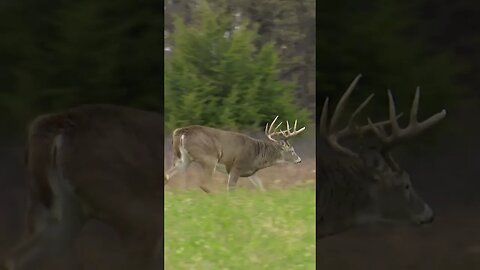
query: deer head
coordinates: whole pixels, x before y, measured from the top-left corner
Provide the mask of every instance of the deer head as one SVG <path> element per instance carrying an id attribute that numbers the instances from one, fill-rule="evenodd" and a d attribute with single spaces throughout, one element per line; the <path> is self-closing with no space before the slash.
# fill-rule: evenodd
<path id="1" fill-rule="evenodd" d="M 359 74 L 353 81 L 339 101 L 333 113 L 330 123 L 328 123 L 328 98 L 324 101 L 320 122 L 320 133 L 331 148 L 357 163 L 362 164 L 362 170 L 368 172 L 368 181 L 363 181 L 368 185 L 367 190 L 368 201 L 364 207 L 355 213 L 355 218 L 357 222 L 387 221 L 404 222 L 419 224 L 429 223 L 433 221 L 434 215 L 429 205 L 417 194 L 412 185 L 409 174 L 394 160 L 391 151 L 394 147 L 415 137 L 427 129 L 433 126 L 445 117 L 447 111 L 443 110 L 423 121 L 419 122 L 417 118 L 419 103 L 420 89 L 417 88 L 410 112 L 409 124 L 404 129 L 399 126 L 398 119 L 402 114 L 397 115 L 394 101 L 390 90 L 388 90 L 389 110 L 389 120 L 374 123 L 368 118 L 367 123 L 361 126 L 355 125 L 355 120 L 361 112 L 373 98 L 373 93 L 353 112 L 345 128 L 338 129 L 338 122 L 350 95 L 361 76 Z M 357 153 L 340 144 L 339 140 L 352 136 L 362 136 L 368 133 L 372 134 L 379 141 L 381 146 L 377 149 L 372 149 Z M 388 125 L 391 131 L 389 136 L 384 128 Z"/>
<path id="2" fill-rule="evenodd" d="M 269 126 L 267 122 L 265 129 L 265 134 L 269 140 L 278 146 L 280 150 L 281 158 L 279 162 L 285 162 L 300 163 L 301 159 L 295 151 L 293 146 L 289 143 L 289 139 L 297 135 L 305 130 L 305 126 L 297 130 L 297 119 L 294 123 L 293 130 L 291 130 L 290 126 L 288 121 L 286 121 L 286 130 L 278 130 L 283 122 L 281 122 L 273 129 L 275 123 L 279 116 L 276 116 Z M 274 138 L 277 137 L 277 139 Z"/>

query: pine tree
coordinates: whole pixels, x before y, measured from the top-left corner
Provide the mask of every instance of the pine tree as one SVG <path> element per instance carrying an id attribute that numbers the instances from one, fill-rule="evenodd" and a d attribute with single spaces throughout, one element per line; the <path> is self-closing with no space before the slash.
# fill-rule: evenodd
<path id="1" fill-rule="evenodd" d="M 337 100 L 355 76 L 360 73 L 364 75 L 352 97 L 352 104 L 358 103 L 372 92 L 377 94 L 371 106 L 371 114 L 385 117 L 387 104 L 386 90 L 391 89 L 395 96 L 398 107 L 406 114 L 411 103 L 416 87 L 421 86 L 421 116 L 431 114 L 448 105 L 451 100 L 455 98 L 460 89 L 455 80 L 459 70 L 458 65 L 448 53 L 436 54 L 428 53 L 425 41 L 414 35 L 417 21 L 414 11 L 415 7 L 410 5 L 404 1 L 394 0 L 385 1 L 381 0 L 372 1 L 367 4 L 340 0 L 334 3 L 322 2 L 319 8 L 317 35 L 317 74 L 318 94 L 322 97 L 329 96 Z"/>
<path id="2" fill-rule="evenodd" d="M 273 44 L 269 43 L 257 49 L 255 45 L 258 35 L 255 28 L 245 19 L 240 22 L 233 21 L 229 13 L 219 8 L 214 10 L 206 2 L 202 1 L 194 14 L 191 24 L 187 25 L 178 16 L 175 22 L 172 37 L 174 45 L 172 54 L 166 58 L 165 67 L 165 110 L 167 125 L 167 131 L 184 124 L 202 124 L 217 127 L 229 127 L 233 129 L 248 129 L 257 128 L 277 115 L 290 119 L 297 118 L 301 122 L 307 121 L 309 113 L 295 105 L 294 86 L 290 83 L 278 80 L 280 72 L 278 54 Z"/>

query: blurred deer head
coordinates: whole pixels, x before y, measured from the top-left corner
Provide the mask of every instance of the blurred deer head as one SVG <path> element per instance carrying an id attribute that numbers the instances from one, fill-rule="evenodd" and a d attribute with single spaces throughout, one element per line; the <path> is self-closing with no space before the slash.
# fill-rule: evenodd
<path id="1" fill-rule="evenodd" d="M 321 212 L 320 217 L 321 228 L 319 236 L 336 233 L 356 224 L 380 221 L 388 221 L 398 223 L 406 222 L 414 224 L 423 224 L 432 222 L 434 218 L 434 213 L 428 204 L 417 194 L 412 185 L 409 174 L 395 161 L 391 152 L 393 148 L 417 136 L 443 119 L 447 112 L 443 110 L 420 123 L 417 119 L 419 105 L 420 89 L 417 87 L 410 112 L 409 124 L 404 128 L 399 127 L 398 119 L 402 114 L 397 115 L 394 100 L 390 90 L 388 90 L 389 110 L 389 120 L 373 123 L 369 117 L 366 124 L 358 126 L 355 121 L 359 114 L 373 98 L 373 93 L 362 102 L 350 117 L 346 126 L 338 129 L 338 122 L 344 110 L 347 101 L 361 75 L 358 75 L 351 84 L 339 101 L 329 122 L 328 119 L 328 107 L 329 99 L 325 99 L 320 120 L 320 133 L 330 147 L 343 156 L 334 162 L 323 162 L 323 169 L 317 170 L 320 189 Z M 380 143 L 380 147 L 356 153 L 338 142 L 342 139 L 353 136 L 362 139 L 368 133 L 374 136 Z M 321 159 L 325 159 L 320 152 L 316 154 Z M 390 133 L 385 130 L 388 125 Z"/>

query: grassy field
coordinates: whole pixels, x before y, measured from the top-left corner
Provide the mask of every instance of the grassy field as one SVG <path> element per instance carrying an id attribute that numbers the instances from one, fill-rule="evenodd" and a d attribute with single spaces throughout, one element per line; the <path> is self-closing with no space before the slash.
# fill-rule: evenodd
<path id="1" fill-rule="evenodd" d="M 228 194 L 224 192 L 210 195 L 197 191 L 165 192 L 165 269 L 210 269 L 315 269 L 315 191 L 312 185 L 294 188 L 273 190 L 265 192 L 253 192 L 239 189 L 234 193 Z"/>

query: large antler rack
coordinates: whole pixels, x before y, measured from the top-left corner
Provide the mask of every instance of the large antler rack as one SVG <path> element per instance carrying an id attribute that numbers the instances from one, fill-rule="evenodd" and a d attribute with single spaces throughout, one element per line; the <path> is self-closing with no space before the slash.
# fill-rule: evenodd
<path id="1" fill-rule="evenodd" d="M 305 130 L 305 127 L 300 128 L 302 129 L 297 130 L 297 120 L 295 120 L 293 128 L 293 130 L 289 130 L 291 129 L 288 121 L 286 121 L 287 130 L 278 130 L 280 126 L 281 126 L 283 122 L 280 122 L 273 130 L 273 127 L 275 123 L 278 118 L 278 116 L 276 116 L 269 126 L 267 122 L 265 129 L 265 135 L 271 140 L 275 142 L 278 140 L 274 139 L 274 136 L 281 136 L 283 140 L 286 140 L 297 135 Z"/>
<path id="2" fill-rule="evenodd" d="M 391 124 L 391 135 L 387 135 L 384 129 L 376 127 L 368 117 L 369 125 L 376 135 L 382 142 L 385 149 L 390 148 L 395 144 L 401 141 L 412 138 L 436 124 L 446 116 L 446 110 L 444 109 L 425 120 L 419 123 L 417 119 L 420 93 L 420 88 L 417 87 L 411 109 L 409 123 L 406 128 L 400 128 L 399 124 L 395 116 L 396 112 L 394 100 L 390 90 L 388 90 L 389 108 L 389 124 Z"/>
<path id="3" fill-rule="evenodd" d="M 346 103 L 349 97 L 361 76 L 360 73 L 352 82 L 338 103 L 334 111 L 330 124 L 327 123 L 328 111 L 328 96 L 323 105 L 320 123 L 320 133 L 326 137 L 327 141 L 332 148 L 338 151 L 351 156 L 357 157 L 359 155 L 342 146 L 338 142 L 339 139 L 352 135 L 361 135 L 371 130 L 382 143 L 382 154 L 393 169 L 398 169 L 398 166 L 391 156 L 390 151 L 392 147 L 400 142 L 414 137 L 436 124 L 446 116 L 446 110 L 437 113 L 422 122 L 418 122 L 417 117 L 419 104 L 420 90 L 418 86 L 415 95 L 410 112 L 410 120 L 407 128 L 400 128 L 398 119 L 402 114 L 396 115 L 396 110 L 394 100 L 390 90 L 387 91 L 389 102 L 389 120 L 374 123 L 368 117 L 368 125 L 358 126 L 354 124 L 354 120 L 370 101 L 374 95 L 372 94 L 357 108 L 351 116 L 346 127 L 338 131 L 335 131 L 339 119 L 344 109 Z M 385 125 L 391 125 L 391 134 L 388 136 L 384 128 Z"/>
<path id="4" fill-rule="evenodd" d="M 420 93 L 420 88 L 417 86 L 410 113 L 409 124 L 404 128 L 400 128 L 399 124 L 395 116 L 396 112 L 394 100 L 390 90 L 388 90 L 389 108 L 389 124 L 391 124 L 391 134 L 387 135 L 385 130 L 374 125 L 369 117 L 368 120 L 369 125 L 378 139 L 382 142 L 382 147 L 381 151 L 385 158 L 392 168 L 398 170 L 399 166 L 394 160 L 390 153 L 390 149 L 401 142 L 412 138 L 418 135 L 422 132 L 436 124 L 446 116 L 446 111 L 445 109 L 431 116 L 427 119 L 419 123 L 417 118 L 418 112 Z"/>
<path id="5" fill-rule="evenodd" d="M 382 121 L 375 123 L 371 123 L 361 126 L 355 125 L 354 121 L 360 113 L 368 104 L 374 96 L 374 94 L 370 94 L 357 108 L 350 117 L 347 126 L 340 130 L 336 131 L 339 120 L 343 112 L 348 99 L 362 75 L 359 73 L 349 86 L 344 94 L 343 94 L 336 107 L 329 125 L 327 124 L 329 97 L 326 98 L 323 106 L 320 121 L 320 134 L 326 138 L 328 143 L 333 149 L 350 156 L 357 157 L 358 154 L 339 144 L 338 140 L 353 135 L 359 136 L 372 130 L 372 127 L 382 127 L 390 123 L 390 121 Z M 403 115 L 401 114 L 393 118 L 397 119 Z"/>

